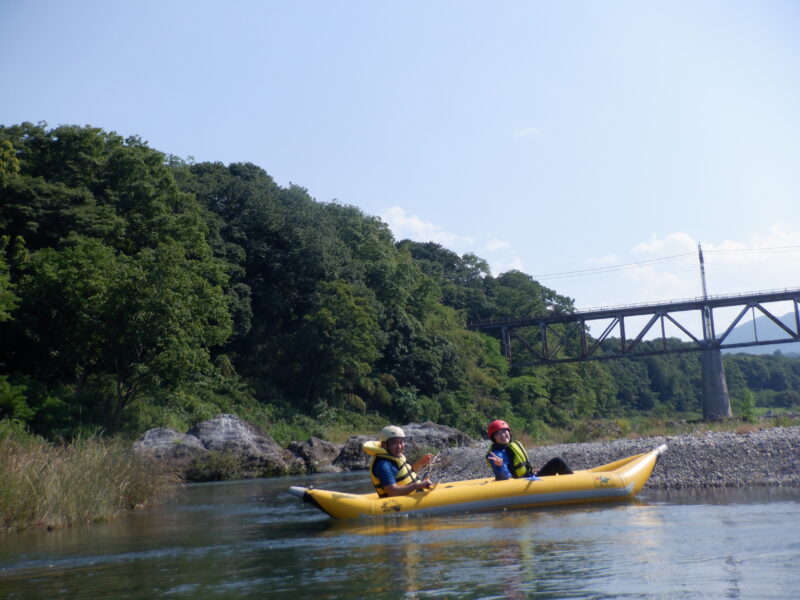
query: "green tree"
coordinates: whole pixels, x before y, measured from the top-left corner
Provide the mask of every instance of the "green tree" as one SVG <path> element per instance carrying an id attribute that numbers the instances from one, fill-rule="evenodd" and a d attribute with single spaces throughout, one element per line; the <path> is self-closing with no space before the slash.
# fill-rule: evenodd
<path id="1" fill-rule="evenodd" d="M 43 422 L 55 422 L 44 413 L 61 411 L 66 402 L 71 408 L 74 419 L 123 427 L 124 413 L 134 399 L 141 398 L 170 407 L 189 385 L 209 376 L 211 348 L 224 342 L 231 330 L 224 262 L 212 256 L 208 230 L 194 197 L 179 190 L 163 157 L 136 137 L 127 139 L 95 128 L 64 126 L 47 131 L 43 125 L 0 126 L 0 142 L 6 150 L 10 142 L 19 168 L 5 169 L 0 207 L 0 233 L 15 244 L 15 252 L 7 253 L 10 282 L 20 300 L 12 318 L 0 325 L 0 365 L 18 378 L 33 378 L 27 392 L 36 396 L 36 418 Z"/>
<path id="2" fill-rule="evenodd" d="M 483 378 L 493 379 L 486 366 L 477 366 L 481 352 L 470 349 L 477 335 L 464 331 L 463 317 L 440 304 L 441 289 L 402 245 L 396 246 L 387 225 L 351 206 L 316 202 L 298 185 L 281 190 L 264 171 L 252 165 L 178 164 L 176 176 L 183 190 L 193 192 L 208 210 L 215 252 L 236 264 L 232 274 L 249 292 L 251 325 L 222 349 L 248 378 L 259 383 L 263 403 L 276 403 L 276 387 L 284 398 L 312 411 L 318 401 L 399 415 L 406 398 L 417 399 L 407 405 L 426 406 L 425 414 L 432 415 L 440 393 L 468 388 Z M 481 269 L 475 256 L 462 271 L 460 280 L 480 285 L 478 277 L 464 273 Z M 469 393 L 471 405 L 485 402 L 487 397 L 476 389 Z M 342 356 L 342 348 L 352 348 L 352 357 Z"/>
<path id="3" fill-rule="evenodd" d="M 8 320 L 11 316 L 11 312 L 18 302 L 18 298 L 13 292 L 13 288 L 6 260 L 6 254 L 10 239 L 10 235 L 0 235 L 0 322 Z M 13 179 L 17 177 L 20 171 L 20 166 L 13 144 L 8 140 L 0 139 L 0 194 L 4 191 Z"/>
<path id="4" fill-rule="evenodd" d="M 7 245 L 4 240 L 0 237 L 0 322 L 5 321 L 11 318 L 11 312 L 16 306 L 18 302 L 18 298 L 14 293 L 5 257 L 5 246 Z"/>
<path id="5" fill-rule="evenodd" d="M 605 361 L 604 364 L 617 388 L 617 401 L 621 412 L 634 412 L 639 411 L 646 412 L 650 410 L 656 405 L 658 398 L 653 388 L 647 366 L 642 359 L 629 359 L 625 358 Z"/>
<path id="6" fill-rule="evenodd" d="M 469 320 L 489 318 L 491 314 L 491 306 L 486 294 L 486 283 L 492 280 L 488 262 L 470 253 L 461 256 L 433 242 L 420 243 L 409 240 L 403 240 L 396 245 L 401 252 L 408 252 L 422 271 L 434 280 L 441 291 L 441 300 L 445 305 L 465 312 Z"/>
<path id="7" fill-rule="evenodd" d="M 744 389 L 739 397 L 733 397 L 732 402 L 734 415 L 747 422 L 756 422 L 757 418 L 755 412 L 756 403 L 755 400 L 755 395 L 750 389 Z"/>
<path id="8" fill-rule="evenodd" d="M 14 385 L 4 376 L 0 376 L 0 419 L 10 419 L 17 420 L 21 422 L 28 422 L 33 419 L 36 414 L 36 410 L 28 404 L 26 396 L 26 387 L 23 385 Z"/>
<path id="9" fill-rule="evenodd" d="M 114 377 L 113 403 L 96 406 L 98 420 L 107 412 L 109 423 L 117 425 L 125 409 L 138 395 L 164 400 L 184 383 L 209 370 L 209 347 L 224 341 L 229 332 L 230 322 L 221 286 L 222 274 L 211 275 L 207 264 L 188 258 L 184 249 L 174 241 L 143 250 L 133 257 L 119 255 L 96 240 L 76 237 L 74 245 L 61 250 L 43 249 L 33 255 L 29 271 L 20 281 L 25 319 L 25 337 L 29 363 L 22 369 L 53 385 L 74 382 L 79 388 L 101 384 L 105 373 Z"/>
<path id="10" fill-rule="evenodd" d="M 6 187 L 13 177 L 17 175 L 20 171 L 20 166 L 13 144 L 8 140 L 0 140 L 0 188 Z"/>
<path id="11" fill-rule="evenodd" d="M 299 337 L 301 347 L 306 348 L 301 364 L 304 368 L 297 379 L 305 388 L 303 395 L 306 401 L 333 400 L 332 396 L 344 392 L 352 392 L 362 378 L 371 372 L 373 364 L 380 355 L 382 336 L 374 309 L 368 299 L 360 295 L 346 282 L 340 280 L 331 282 L 321 282 L 315 297 L 316 308 L 304 317 Z"/>

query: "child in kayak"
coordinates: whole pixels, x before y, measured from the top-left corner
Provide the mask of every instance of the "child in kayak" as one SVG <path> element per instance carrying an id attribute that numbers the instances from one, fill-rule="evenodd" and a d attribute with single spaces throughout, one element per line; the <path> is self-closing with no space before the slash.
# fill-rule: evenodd
<path id="1" fill-rule="evenodd" d="M 390 425 L 383 428 L 378 435 L 378 442 L 369 441 L 364 443 L 362 447 L 365 452 L 373 457 L 370 466 L 370 475 L 377 492 L 380 497 L 407 495 L 415 491 L 430 489 L 433 485 L 428 476 L 420 480 L 415 471 L 430 464 L 433 458 L 432 454 L 426 454 L 412 465 L 407 462 L 403 454 L 405 447 L 405 432 L 399 427 Z"/>
<path id="2" fill-rule="evenodd" d="M 534 473 L 534 469 L 528 458 L 527 452 L 522 444 L 517 441 L 511 441 L 510 427 L 505 421 L 496 420 L 488 425 L 487 433 L 492 445 L 486 457 L 487 462 L 493 470 L 496 480 L 506 480 L 511 478 L 532 477 L 539 477 L 568 474 L 573 474 L 572 470 L 562 458 L 558 457 L 551 459 L 540 469 Z"/>

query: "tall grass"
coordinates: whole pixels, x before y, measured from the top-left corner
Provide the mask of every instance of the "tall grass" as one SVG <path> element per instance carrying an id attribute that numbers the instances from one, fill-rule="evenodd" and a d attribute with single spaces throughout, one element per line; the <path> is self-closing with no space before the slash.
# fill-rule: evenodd
<path id="1" fill-rule="evenodd" d="M 4 431 L 0 422 L 0 531 L 14 531 L 33 527 L 52 528 L 111 519 L 124 511 L 156 504 L 171 497 L 180 481 L 176 474 L 168 471 L 151 460 L 133 453 L 129 444 L 117 439 L 105 439 L 94 437 L 78 440 L 66 445 L 54 445 L 39 438 L 14 432 Z"/>

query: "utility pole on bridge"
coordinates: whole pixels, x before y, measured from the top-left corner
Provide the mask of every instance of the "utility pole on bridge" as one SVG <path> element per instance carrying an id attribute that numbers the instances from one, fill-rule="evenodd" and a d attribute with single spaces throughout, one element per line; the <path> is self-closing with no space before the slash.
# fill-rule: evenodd
<path id="1" fill-rule="evenodd" d="M 715 340 L 715 336 L 710 306 L 705 305 L 702 313 L 705 348 L 701 352 L 701 361 L 703 376 L 703 413 L 704 419 L 711 419 L 730 418 L 732 414 L 719 344 Z M 708 300 L 705 275 L 704 260 L 701 246 L 698 242 L 698 251 L 704 302 Z"/>

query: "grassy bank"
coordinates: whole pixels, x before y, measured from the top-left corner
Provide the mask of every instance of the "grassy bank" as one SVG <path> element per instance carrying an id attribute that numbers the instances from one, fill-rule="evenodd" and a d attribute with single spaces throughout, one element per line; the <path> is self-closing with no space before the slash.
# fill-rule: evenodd
<path id="1" fill-rule="evenodd" d="M 16 531 L 32 527 L 53 528 L 111 519 L 124 511 L 156 504 L 170 496 L 176 489 L 180 479 L 153 462 L 133 454 L 128 443 L 115 439 L 88 438 L 63 445 L 55 445 L 25 433 L 11 423 L 0 421 L 0 529 L 4 532 Z"/>

